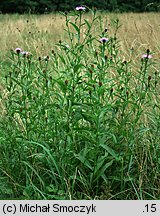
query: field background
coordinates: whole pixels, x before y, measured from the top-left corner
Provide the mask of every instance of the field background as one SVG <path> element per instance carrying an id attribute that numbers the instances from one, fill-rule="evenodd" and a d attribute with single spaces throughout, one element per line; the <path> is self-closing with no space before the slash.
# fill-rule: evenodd
<path id="1" fill-rule="evenodd" d="M 54 76 L 56 69 L 55 63 L 60 71 L 71 70 L 71 65 L 65 67 L 61 62 L 69 60 L 66 53 L 57 48 L 57 44 L 65 42 L 70 43 L 67 34 L 64 30 L 65 26 L 65 17 L 58 13 L 38 15 L 0 14 L 0 87 L 1 95 L 0 108 L 1 119 L 0 142 L 0 198 L 19 199 L 160 199 L 160 138 L 160 118 L 159 75 L 160 63 L 159 65 L 160 53 L 160 18 L 159 13 L 154 12 L 146 13 L 113 13 L 97 12 L 97 16 L 101 16 L 102 29 L 107 28 L 107 37 L 114 37 L 115 31 L 117 31 L 118 44 L 117 49 L 119 52 L 117 68 L 124 62 L 130 62 L 129 68 L 132 68 L 131 77 L 133 77 L 130 88 L 124 81 L 122 76 L 122 86 L 119 86 L 117 91 L 120 91 L 121 87 L 128 88 L 131 95 L 131 100 L 134 104 L 134 88 L 138 81 L 135 79 L 135 86 L 133 81 L 142 66 L 141 58 L 148 48 L 152 55 L 154 62 L 147 71 L 146 80 L 150 80 L 149 75 L 156 84 L 153 84 L 153 89 L 145 94 L 145 101 L 138 109 L 137 113 L 143 111 L 143 113 L 133 114 L 129 120 L 127 114 L 130 115 L 128 110 L 132 103 L 126 108 L 126 119 L 121 122 L 121 118 L 118 113 L 116 119 L 110 126 L 114 136 L 107 138 L 110 148 L 104 149 L 109 153 L 110 157 L 95 145 L 98 139 L 88 141 L 87 133 L 82 131 L 77 139 L 75 131 L 68 132 L 66 140 L 61 127 L 62 127 L 65 116 L 65 111 L 54 116 L 48 117 L 52 114 L 35 114 L 40 117 L 39 135 L 37 136 L 36 129 L 29 129 L 33 135 L 24 132 L 21 127 L 28 128 L 24 126 L 23 117 L 16 117 L 18 124 L 14 125 L 15 116 L 17 111 L 14 112 L 15 107 L 10 109 L 10 105 L 5 105 L 7 100 L 13 103 L 18 97 L 13 90 L 9 95 L 6 80 L 9 75 L 10 71 L 14 71 L 14 67 L 19 69 L 20 65 L 11 54 L 15 52 L 15 48 L 19 47 L 24 50 L 32 53 L 33 62 L 32 74 L 29 80 L 36 79 L 36 73 L 45 78 L 45 70 L 49 70 L 49 76 Z M 47 99 L 38 102 L 37 106 L 41 112 L 40 108 L 50 110 L 46 104 L 54 103 L 54 98 L 42 84 L 43 93 Z M 54 134 L 52 126 L 55 116 L 63 123 L 58 125 L 57 131 L 57 135 Z M 98 38 L 101 33 L 101 28 L 95 23 L 93 26 L 93 35 Z M 43 59 L 45 56 L 49 56 L 48 65 L 39 66 L 39 58 Z M 66 152 L 59 148 L 57 144 L 63 144 L 64 139 L 67 144 Z M 63 74 L 61 78 L 68 84 L 70 80 L 70 75 Z M 102 98 L 100 96 L 100 105 L 97 104 L 97 114 L 103 119 L 103 115 L 98 108 L 100 107 Z M 56 86 L 56 91 L 63 92 L 61 96 L 65 98 L 66 94 L 61 84 L 62 89 Z M 91 62 L 94 55 L 90 58 L 88 49 L 82 61 L 84 64 L 86 56 Z M 83 18 L 91 22 L 91 13 L 86 13 Z M 41 120 L 42 115 L 51 120 L 47 127 L 43 118 Z M 140 115 L 140 120 L 133 126 L 132 122 L 136 116 Z M 93 137 L 95 132 L 90 124 L 88 127 L 91 134 L 88 136 Z M 95 166 L 97 170 L 96 174 L 91 172 L 90 163 Z M 54 51 L 56 55 L 60 54 L 65 59 L 63 60 L 60 56 L 58 61 L 54 56 Z M 80 140 L 81 147 L 73 147 L 73 145 Z M 105 174 L 105 163 L 111 166 Z M 119 28 L 116 30 L 115 20 L 119 20 Z M 32 102 L 33 113 L 36 110 L 36 103 Z M 118 96 L 115 94 L 112 100 L 113 105 Z M 114 68 L 113 76 L 117 79 L 116 68 Z M 59 105 L 66 104 L 63 98 Z M 85 157 L 91 158 L 87 164 Z M 122 104 L 125 108 L 127 99 Z M 94 143 L 96 149 L 93 149 L 92 142 Z M 97 132 L 101 137 L 101 130 Z M 83 30 L 80 35 L 83 39 Z M 33 120 L 29 127 L 32 128 Z M 48 126 L 48 131 L 43 133 Z M 83 157 L 78 152 L 84 153 Z M 99 80 L 99 86 L 103 85 Z M 8 109 L 10 114 L 6 115 Z M 26 71 L 31 71 L 27 67 Z M 109 110 L 109 105 L 105 105 Z M 91 117 L 91 122 L 95 119 Z M 57 139 L 53 138 L 53 133 Z M 104 160 L 106 154 L 107 161 Z M 109 164 L 113 160 L 113 165 Z M 103 83 L 107 82 L 104 78 Z M 72 158 L 75 165 L 71 162 Z M 56 106 L 53 112 L 57 110 Z M 105 127 L 105 123 L 101 125 Z M 121 155 L 119 159 L 117 155 Z"/>
<path id="2" fill-rule="evenodd" d="M 1 47 L 1 57 L 9 50 L 16 47 L 23 47 L 24 50 L 36 50 L 36 55 L 46 55 L 56 43 L 60 40 L 64 40 L 66 37 L 64 30 L 65 24 L 65 18 L 57 13 L 58 14 L 40 15 L 0 15 L 0 31 L 1 39 L 0 43 Z M 139 58 L 139 55 L 143 52 L 148 48 L 156 54 L 155 57 L 158 58 L 160 57 L 160 53 L 159 48 L 160 47 L 159 38 L 160 34 L 159 13 L 124 13 L 120 14 L 110 13 L 102 13 L 104 27 L 108 27 L 111 34 L 113 33 L 113 29 L 109 27 L 110 23 L 117 18 L 120 20 L 121 27 L 118 31 L 118 38 L 121 44 L 121 49 L 129 55 L 131 50 L 135 53 L 135 57 Z M 89 19 L 89 15 L 85 15 Z"/>

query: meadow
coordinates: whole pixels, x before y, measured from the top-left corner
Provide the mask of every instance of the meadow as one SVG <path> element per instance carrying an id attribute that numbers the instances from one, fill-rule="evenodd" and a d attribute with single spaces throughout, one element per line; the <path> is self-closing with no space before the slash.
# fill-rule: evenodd
<path id="1" fill-rule="evenodd" d="M 160 60 L 160 18 L 158 13 L 125 13 L 119 14 L 99 12 L 91 10 L 87 13 L 80 11 L 64 13 L 37 15 L 0 14 L 0 45 L 1 49 L 0 56 L 0 105 L 0 199 L 147 199 L 160 199 L 160 87 L 159 82 Z"/>

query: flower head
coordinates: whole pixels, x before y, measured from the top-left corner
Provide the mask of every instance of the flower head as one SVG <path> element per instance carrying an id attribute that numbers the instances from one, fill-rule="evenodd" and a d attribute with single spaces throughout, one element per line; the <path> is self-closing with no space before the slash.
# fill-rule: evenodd
<path id="1" fill-rule="evenodd" d="M 101 37 L 103 38 L 100 38 L 100 42 L 103 43 L 108 42 L 109 39 L 105 37 Z"/>
<path id="2" fill-rule="evenodd" d="M 66 50 L 70 49 L 70 47 L 67 43 L 66 45 L 65 43 L 64 48 Z"/>
<path id="3" fill-rule="evenodd" d="M 15 51 L 18 55 L 20 52 L 22 52 L 22 49 L 20 48 L 16 48 Z"/>
<path id="4" fill-rule="evenodd" d="M 48 56 L 43 56 L 43 60 L 48 61 L 50 57 Z"/>
<path id="5" fill-rule="evenodd" d="M 26 51 L 23 51 L 19 53 L 24 57 L 28 56 L 26 57 L 28 57 L 32 54 L 31 53 Z"/>
<path id="6" fill-rule="evenodd" d="M 143 54 L 142 57 L 142 59 L 148 59 L 152 58 L 152 55 L 148 54 Z"/>
<path id="7" fill-rule="evenodd" d="M 78 11 L 85 11 L 86 8 L 83 6 L 77 6 L 75 9 Z"/>

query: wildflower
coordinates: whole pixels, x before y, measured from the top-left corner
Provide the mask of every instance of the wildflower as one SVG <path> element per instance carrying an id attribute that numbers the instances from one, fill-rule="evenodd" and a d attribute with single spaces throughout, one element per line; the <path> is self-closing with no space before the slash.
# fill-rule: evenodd
<path id="1" fill-rule="evenodd" d="M 31 53 L 29 52 L 23 51 L 19 53 L 24 57 L 27 57 L 25 56 L 29 57 Z"/>
<path id="2" fill-rule="evenodd" d="M 15 51 L 18 55 L 20 52 L 22 52 L 22 49 L 20 48 L 16 48 Z"/>
<path id="3" fill-rule="evenodd" d="M 78 11 L 85 11 L 86 8 L 83 6 L 77 6 L 75 9 Z"/>
<path id="4" fill-rule="evenodd" d="M 105 37 L 101 37 L 103 38 L 100 38 L 100 42 L 103 43 L 108 42 L 109 39 Z"/>
<path id="5" fill-rule="evenodd" d="M 65 51 L 70 49 L 70 46 L 67 44 L 62 44 L 62 47 Z"/>
<path id="6" fill-rule="evenodd" d="M 70 47 L 67 43 L 65 46 L 66 49 L 69 49 Z"/>
<path id="7" fill-rule="evenodd" d="M 148 59 L 152 58 L 152 55 L 148 54 L 143 54 L 142 57 L 142 59 Z"/>
<path id="8" fill-rule="evenodd" d="M 49 60 L 49 56 L 45 56 L 44 55 L 43 60 L 48 61 Z"/>

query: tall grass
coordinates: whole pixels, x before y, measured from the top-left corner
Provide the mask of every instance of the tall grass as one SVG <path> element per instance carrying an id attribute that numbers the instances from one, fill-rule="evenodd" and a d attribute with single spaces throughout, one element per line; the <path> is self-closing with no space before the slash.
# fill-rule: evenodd
<path id="1" fill-rule="evenodd" d="M 51 27 L 39 32 L 35 25 L 37 19 L 30 20 L 27 16 L 24 29 L 18 28 L 21 43 L 14 41 L 10 47 L 15 47 L 8 52 L 7 57 L 2 57 L 1 67 L 4 72 L 1 97 L 0 142 L 0 189 L 1 199 L 9 198 L 13 199 L 160 199 L 160 193 L 159 188 L 160 149 L 159 64 L 154 57 L 154 51 L 147 45 L 144 52 L 136 53 L 136 59 L 132 57 L 126 49 L 122 49 L 123 45 L 119 39 L 119 33 L 121 26 L 118 17 L 105 22 L 101 15 L 91 10 L 89 18 L 82 12 L 74 12 L 61 15 L 65 30 L 64 34 L 61 30 L 58 36 L 54 33 L 57 43 L 52 45 Z M 31 53 L 25 53 L 18 49 L 14 50 L 17 45 Z M 15 17 L 14 24 L 22 21 Z M 31 26 L 34 20 L 34 28 Z M 103 37 L 105 41 L 100 41 Z M 43 49 L 45 43 L 45 52 Z"/>

